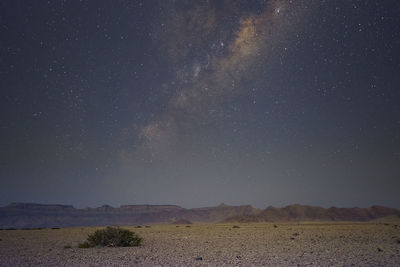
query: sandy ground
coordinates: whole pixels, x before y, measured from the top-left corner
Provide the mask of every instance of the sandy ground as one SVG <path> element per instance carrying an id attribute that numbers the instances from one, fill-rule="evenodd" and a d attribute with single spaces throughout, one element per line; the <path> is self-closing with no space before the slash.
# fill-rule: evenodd
<path id="1" fill-rule="evenodd" d="M 57 266 L 61 265 L 72 266 L 84 265 L 89 266 L 128 266 L 132 265 L 147 266 L 197 266 L 202 265 L 217 266 L 257 266 L 264 265 L 281 266 L 304 265 L 343 266 L 400 266 L 400 226 L 393 223 L 277 223 L 254 223 L 252 224 L 236 224 L 239 228 L 231 224 L 208 224 L 185 226 L 166 225 L 137 228 L 133 227 L 123 227 L 134 231 L 144 239 L 143 243 L 140 247 L 118 248 L 77 248 L 78 244 L 86 239 L 87 235 L 95 231 L 94 227 L 35 230 L 0 230 L 0 266 Z"/>

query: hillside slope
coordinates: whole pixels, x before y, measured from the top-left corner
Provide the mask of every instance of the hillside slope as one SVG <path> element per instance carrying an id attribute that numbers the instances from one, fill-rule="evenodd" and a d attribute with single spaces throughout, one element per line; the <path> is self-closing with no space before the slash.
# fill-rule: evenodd
<path id="1" fill-rule="evenodd" d="M 286 221 L 368 221 L 390 216 L 400 217 L 400 211 L 392 208 L 381 206 L 373 206 L 369 208 L 360 208 L 356 207 L 350 208 L 340 208 L 334 207 L 326 208 L 295 204 L 281 208 L 277 208 L 270 206 L 258 214 L 237 216 L 232 216 L 222 221 L 227 222 L 263 222 Z"/>

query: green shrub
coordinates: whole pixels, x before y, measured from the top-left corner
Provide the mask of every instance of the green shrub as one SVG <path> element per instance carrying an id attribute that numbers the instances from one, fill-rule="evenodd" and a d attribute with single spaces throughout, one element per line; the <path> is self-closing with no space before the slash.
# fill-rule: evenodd
<path id="1" fill-rule="evenodd" d="M 97 230 L 92 234 L 88 235 L 87 241 L 86 241 L 78 245 L 80 248 L 84 248 L 100 246 L 105 247 L 103 246 L 110 247 L 120 247 L 139 246 L 142 240 L 142 239 L 133 232 L 129 231 L 129 230 L 112 227 L 108 227 L 104 229 Z"/>
<path id="2" fill-rule="evenodd" d="M 235 225 L 231 228 L 241 228 L 239 226 Z"/>

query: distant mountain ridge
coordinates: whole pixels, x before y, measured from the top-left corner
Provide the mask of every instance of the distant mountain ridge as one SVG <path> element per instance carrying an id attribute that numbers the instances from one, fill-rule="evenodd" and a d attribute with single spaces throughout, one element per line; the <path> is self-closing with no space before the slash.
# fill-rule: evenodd
<path id="1" fill-rule="evenodd" d="M 176 205 L 123 205 L 117 208 L 106 205 L 96 208 L 91 208 L 77 209 L 72 206 L 66 205 L 50 205 L 30 203 L 13 203 L 4 207 L 0 207 L 0 228 L 28 228 L 51 227 L 93 226 L 114 225 L 160 224 L 165 224 L 184 219 L 193 222 L 218 222 L 230 217 L 237 216 L 257 214 L 261 211 L 249 205 L 243 206 L 230 206 L 222 204 L 215 207 L 196 208 L 192 209 L 186 209 Z"/>
<path id="2" fill-rule="evenodd" d="M 250 205 L 234 206 L 222 204 L 215 207 L 210 207 L 186 209 L 176 205 L 124 205 L 117 207 L 106 205 L 96 208 L 77 209 L 70 205 L 64 205 L 25 203 L 11 203 L 10 205 L 0 208 L 0 228 L 28 228 L 51 227 L 92 226 L 117 225 L 160 224 L 169 224 L 176 221 L 185 220 L 196 223 L 229 222 L 257 222 L 280 221 L 366 221 L 389 216 L 400 216 L 400 211 L 392 208 L 380 206 L 373 206 L 369 208 L 325 208 L 295 204 L 280 208 L 270 206 L 263 210 L 254 208 Z"/>

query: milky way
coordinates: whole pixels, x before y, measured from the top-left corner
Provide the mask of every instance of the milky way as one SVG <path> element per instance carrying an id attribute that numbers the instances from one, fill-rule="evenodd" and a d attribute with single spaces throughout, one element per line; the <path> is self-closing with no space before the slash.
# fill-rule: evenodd
<path id="1" fill-rule="evenodd" d="M 161 28 L 168 27 L 168 31 L 154 33 L 166 39 L 167 43 L 163 49 L 167 50 L 170 58 L 170 67 L 176 74 L 175 79 L 164 87 L 169 91 L 163 111 L 147 124 L 139 127 L 135 141 L 139 146 L 139 154 L 132 155 L 132 160 L 142 156 L 152 161 L 163 153 L 169 153 L 177 146 L 179 135 L 186 132 L 188 127 L 202 127 L 196 123 L 207 123 L 207 120 L 215 120 L 214 110 L 216 105 L 230 101 L 235 96 L 240 96 L 247 88 L 244 79 L 258 79 L 252 72 L 265 67 L 264 63 L 268 64 L 268 56 L 278 44 L 290 34 L 294 34 L 297 27 L 305 18 L 318 3 L 310 1 L 305 11 L 303 2 L 272 1 L 256 4 L 253 10 L 243 10 L 240 2 L 226 1 L 216 4 L 212 2 L 198 2 L 187 7 L 184 3 L 179 1 L 164 7 L 170 10 L 171 17 L 166 18 L 166 25 L 162 24 Z M 217 120 L 224 120 L 224 109 L 220 109 Z M 127 149 L 123 147 L 122 158 L 126 161 Z"/>

